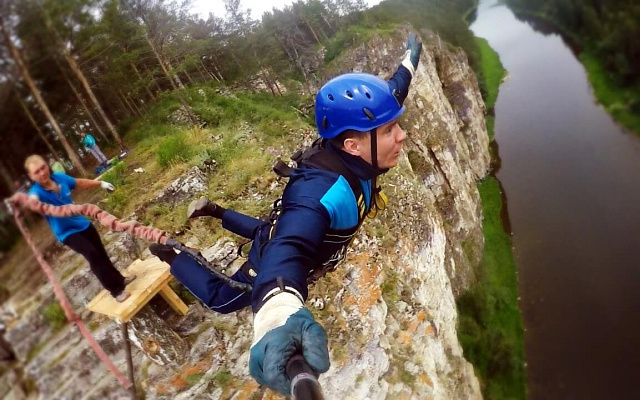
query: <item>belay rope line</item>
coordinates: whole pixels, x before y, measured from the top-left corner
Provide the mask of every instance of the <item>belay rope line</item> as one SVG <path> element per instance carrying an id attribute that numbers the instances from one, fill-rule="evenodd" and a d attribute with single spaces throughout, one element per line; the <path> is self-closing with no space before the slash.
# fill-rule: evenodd
<path id="1" fill-rule="evenodd" d="M 56 277 L 51 267 L 38 250 L 22 221 L 20 208 L 10 206 L 9 211 L 12 213 L 17 226 L 28 244 L 53 287 L 54 293 L 64 312 L 67 319 L 75 324 L 98 357 L 116 377 L 122 386 L 127 390 L 133 385 L 117 368 L 92 335 L 88 330 L 83 322 L 73 310 Z M 15 195 L 8 201 L 12 204 L 19 204 L 20 201 Z M 23 193 L 19 193 L 25 196 Z"/>
<path id="2" fill-rule="evenodd" d="M 75 324 L 98 357 L 116 377 L 125 389 L 131 388 L 132 384 L 116 367 L 89 331 L 84 323 L 74 311 L 51 267 L 38 250 L 22 220 L 21 206 L 39 214 L 60 217 L 83 215 L 94 219 L 104 226 L 114 231 L 128 232 L 137 237 L 161 244 L 166 244 L 180 251 L 185 252 L 209 269 L 217 277 L 221 279 L 231 287 L 246 291 L 251 291 L 251 285 L 233 280 L 226 275 L 214 269 L 211 265 L 197 250 L 190 248 L 167 236 L 165 232 L 159 229 L 144 226 L 134 221 L 122 222 L 112 215 L 92 204 L 54 206 L 40 202 L 24 193 L 16 193 L 6 201 L 10 212 L 13 216 L 17 226 L 28 244 L 53 287 L 54 294 L 64 311 L 67 320 Z"/>
<path id="3" fill-rule="evenodd" d="M 122 222 L 112 215 L 93 204 L 81 204 L 83 205 L 70 204 L 62 206 L 55 206 L 43 203 L 23 193 L 16 193 L 7 201 L 12 205 L 18 205 L 29 209 L 39 214 L 57 217 L 65 217 L 81 215 L 93 218 L 102 225 L 113 231 L 124 232 L 128 232 L 135 236 L 152 242 L 168 245 L 175 249 L 188 254 L 209 269 L 218 278 L 222 280 L 228 285 L 233 288 L 250 292 L 253 288 L 249 284 L 236 281 L 224 274 L 218 271 L 195 249 L 188 247 L 176 240 L 167 236 L 165 231 L 155 228 L 145 226 L 135 221 Z"/>
<path id="4" fill-rule="evenodd" d="M 43 203 L 23 193 L 16 193 L 6 201 L 10 212 L 14 217 L 16 224 L 30 247 L 53 287 L 54 293 L 65 313 L 66 318 L 75 324 L 99 358 L 116 377 L 125 389 L 135 389 L 131 381 L 121 373 L 96 341 L 80 318 L 75 313 L 52 269 L 38 250 L 22 221 L 20 207 L 27 208 L 39 214 L 60 217 L 83 215 L 94 219 L 104 226 L 113 231 L 128 232 L 137 237 L 160 244 L 168 245 L 175 249 L 186 253 L 211 271 L 215 276 L 223 281 L 232 288 L 250 292 L 253 287 L 249 284 L 236 281 L 215 269 L 196 249 L 190 248 L 176 240 L 167 236 L 165 232 L 160 229 L 144 226 L 135 221 L 122 222 L 112 215 L 92 204 L 55 206 Z M 297 400 L 322 400 L 323 396 L 316 375 L 307 364 L 300 353 L 290 359 L 285 370 L 292 383 L 292 393 Z M 131 380 L 133 376 L 133 367 L 129 365 Z M 123 335 L 127 332 L 123 324 Z M 126 362 L 131 363 L 130 354 Z M 124 337 L 124 340 L 128 343 L 128 338 Z"/>

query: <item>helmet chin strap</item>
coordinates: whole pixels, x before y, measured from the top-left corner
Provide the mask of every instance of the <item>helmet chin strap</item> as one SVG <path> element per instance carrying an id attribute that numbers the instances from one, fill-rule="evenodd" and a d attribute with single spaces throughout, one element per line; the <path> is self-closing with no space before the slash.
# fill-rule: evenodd
<path id="1" fill-rule="evenodd" d="M 370 132 L 371 152 L 371 159 L 374 170 L 378 171 L 377 148 L 377 128 L 373 128 Z M 380 190 L 377 184 L 377 176 L 372 179 L 371 196 L 371 209 L 377 208 L 376 200 L 377 194 Z"/>
<path id="2" fill-rule="evenodd" d="M 373 128 L 370 132 L 371 152 L 371 161 L 372 165 L 375 170 L 378 170 L 377 149 L 377 128 Z"/>

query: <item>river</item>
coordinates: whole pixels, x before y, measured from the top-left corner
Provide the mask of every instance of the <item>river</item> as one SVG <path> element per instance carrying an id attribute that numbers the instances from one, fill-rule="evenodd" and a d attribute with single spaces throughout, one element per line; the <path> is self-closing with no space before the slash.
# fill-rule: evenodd
<path id="1" fill-rule="evenodd" d="M 493 0 L 483 0 L 471 28 L 476 35 L 485 38 L 498 53 L 510 77 L 501 87 L 495 108 L 496 122 L 496 138 L 502 163 L 497 175 L 505 190 L 519 277 L 520 301 L 525 327 L 525 346 L 528 394 L 531 399 L 622 399 L 640 398 L 640 201 L 640 138 L 622 129 L 596 102 L 583 67 L 572 51 L 558 35 L 538 33 L 527 23 L 518 20 L 509 9 Z"/>

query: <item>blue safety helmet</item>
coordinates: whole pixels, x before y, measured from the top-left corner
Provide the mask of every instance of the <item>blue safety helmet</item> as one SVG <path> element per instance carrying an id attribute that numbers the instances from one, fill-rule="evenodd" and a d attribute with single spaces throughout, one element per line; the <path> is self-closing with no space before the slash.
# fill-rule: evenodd
<path id="1" fill-rule="evenodd" d="M 315 108 L 316 122 L 320 136 L 326 139 L 332 139 L 347 130 L 353 130 L 364 132 L 374 129 L 396 119 L 403 114 L 405 107 L 400 105 L 386 81 L 373 75 L 362 73 L 347 73 L 339 76 L 326 83 L 319 91 L 316 100 Z"/>

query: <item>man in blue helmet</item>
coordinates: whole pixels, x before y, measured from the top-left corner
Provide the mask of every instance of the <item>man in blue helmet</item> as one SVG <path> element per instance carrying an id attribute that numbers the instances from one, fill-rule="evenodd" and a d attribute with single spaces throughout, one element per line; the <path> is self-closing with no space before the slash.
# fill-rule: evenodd
<path id="1" fill-rule="evenodd" d="M 176 255 L 171 247 L 155 244 L 150 247 L 152 253 L 171 265 L 171 273 L 209 308 L 222 313 L 234 312 L 250 305 L 254 313 L 254 338 L 250 354 L 250 373 L 258 382 L 286 395 L 290 394 L 290 381 L 285 372 L 287 363 L 294 354 L 301 353 L 310 367 L 318 374 L 329 370 L 329 357 L 326 332 L 303 305 L 308 295 L 307 285 L 332 270 L 344 257 L 348 246 L 366 216 L 384 206 L 384 201 L 376 182 L 377 178 L 396 165 L 406 135 L 396 121 L 404 111 L 403 103 L 408 94 L 409 85 L 419 61 L 421 45 L 414 34 L 410 34 L 404 60 L 388 82 L 372 75 L 360 73 L 344 74 L 329 81 L 319 91 L 316 101 L 316 122 L 322 140 L 301 155 L 297 168 L 288 174 L 290 179 L 280 200 L 275 203 L 269 221 L 261 220 L 226 209 L 203 198 L 190 204 L 187 217 L 211 216 L 221 219 L 224 228 L 253 241 L 247 262 L 231 277 L 236 281 L 253 284 L 251 293 L 229 287 L 184 252 Z"/>

